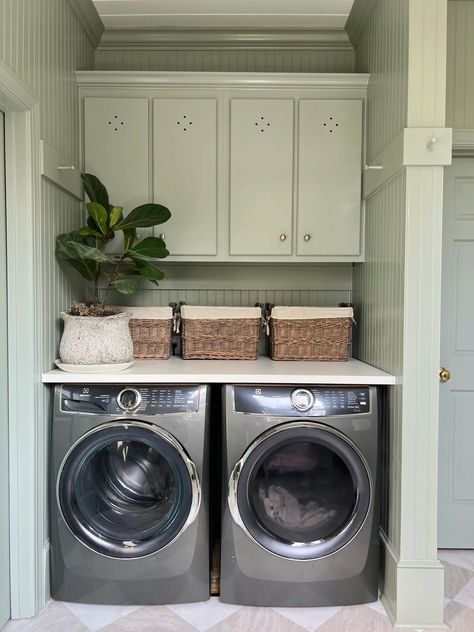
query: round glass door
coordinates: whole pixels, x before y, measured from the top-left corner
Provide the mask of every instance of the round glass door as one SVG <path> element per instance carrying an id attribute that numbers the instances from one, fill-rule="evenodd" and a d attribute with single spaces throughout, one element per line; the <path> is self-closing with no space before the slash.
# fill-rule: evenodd
<path id="1" fill-rule="evenodd" d="M 179 443 L 166 431 L 142 422 L 133 421 L 129 424 L 116 422 L 94 430 L 87 434 L 70 450 L 63 463 L 58 479 L 57 491 L 59 507 L 70 530 L 85 545 L 98 553 L 115 558 L 136 558 L 153 554 L 174 540 L 195 517 L 199 508 L 200 492 L 196 469 Z"/>
<path id="2" fill-rule="evenodd" d="M 347 544 L 358 532 L 365 520 L 370 505 L 371 491 L 370 479 L 366 465 L 356 449 L 342 434 L 319 424 L 294 422 L 275 428 L 258 438 L 235 467 L 230 480 L 229 503 L 234 518 L 258 544 L 279 556 L 294 559 L 316 559 L 333 553 Z"/>

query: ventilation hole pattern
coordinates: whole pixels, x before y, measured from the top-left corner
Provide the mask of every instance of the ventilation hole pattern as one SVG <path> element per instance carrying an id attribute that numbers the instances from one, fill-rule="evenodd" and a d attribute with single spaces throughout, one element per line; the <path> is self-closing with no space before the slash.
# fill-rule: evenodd
<path id="1" fill-rule="evenodd" d="M 322 125 L 328 132 L 332 134 L 333 133 L 340 127 L 340 123 L 332 116 L 330 116 L 326 121 L 322 123 Z"/>
<path id="2" fill-rule="evenodd" d="M 269 130 L 268 129 L 271 125 L 271 123 L 267 120 L 266 120 L 264 116 L 262 116 L 253 124 L 256 128 L 256 130 L 259 134 Z"/>
<path id="3" fill-rule="evenodd" d="M 108 125 L 112 128 L 114 132 L 118 132 L 122 126 L 123 127 L 126 123 L 120 119 L 118 115 L 114 115 L 111 120 L 108 121 Z"/>
<path id="4" fill-rule="evenodd" d="M 183 115 L 180 120 L 176 121 L 176 124 L 181 127 L 179 128 L 184 132 L 190 131 L 190 127 L 193 125 L 193 121 L 189 119 L 188 115 Z"/>

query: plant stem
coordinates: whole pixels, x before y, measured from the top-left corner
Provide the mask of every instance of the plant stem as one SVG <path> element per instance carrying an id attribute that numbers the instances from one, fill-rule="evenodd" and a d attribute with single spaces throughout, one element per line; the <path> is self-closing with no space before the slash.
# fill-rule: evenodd
<path id="1" fill-rule="evenodd" d="M 118 275 L 120 271 L 120 267 L 124 260 L 127 256 L 129 252 L 125 252 L 120 258 L 117 263 L 115 268 L 112 274 L 109 278 L 109 282 L 106 288 L 104 298 L 104 305 L 107 303 L 108 297 L 109 292 Z"/>

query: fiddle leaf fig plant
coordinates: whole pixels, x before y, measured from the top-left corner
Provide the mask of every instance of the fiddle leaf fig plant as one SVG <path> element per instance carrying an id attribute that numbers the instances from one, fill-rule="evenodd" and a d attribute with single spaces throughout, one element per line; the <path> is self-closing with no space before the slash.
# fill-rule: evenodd
<path id="1" fill-rule="evenodd" d="M 145 279 L 156 285 L 164 277 L 164 273 L 156 267 L 154 260 L 165 258 L 169 253 L 163 240 L 157 237 L 147 237 L 141 241 L 137 241 L 137 229 L 151 227 L 164 223 L 170 218 L 171 214 L 167 208 L 159 204 L 144 204 L 134 209 L 124 218 L 122 207 L 110 203 L 107 189 L 97 177 L 84 172 L 81 176 L 85 191 L 90 201 L 86 205 L 88 216 L 86 225 L 75 231 L 58 235 L 56 239 L 56 254 L 86 279 L 94 284 L 93 299 L 89 306 L 90 315 L 101 315 L 104 311 L 103 304 L 106 303 L 109 291 L 113 289 L 124 295 L 136 293 L 140 288 L 139 279 Z M 118 233 L 123 233 L 123 249 L 117 253 L 107 253 L 106 248 Z M 103 303 L 100 300 L 100 288 L 105 290 Z"/>

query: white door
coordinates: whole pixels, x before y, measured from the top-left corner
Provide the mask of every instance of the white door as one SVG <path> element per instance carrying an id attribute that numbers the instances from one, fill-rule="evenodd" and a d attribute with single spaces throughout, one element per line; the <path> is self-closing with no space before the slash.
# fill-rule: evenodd
<path id="1" fill-rule="evenodd" d="M 451 379 L 440 385 L 440 401 L 438 543 L 439 547 L 474 548 L 474 158 L 454 159 L 452 166 L 445 169 L 445 183 L 443 243 L 442 314 L 441 339 L 441 365 L 451 371 Z"/>
<path id="2" fill-rule="evenodd" d="M 6 277 L 5 192 L 5 170 L 4 157 L 5 153 L 4 134 L 4 114 L 0 111 L 0 348 L 0 484 L 0 629 L 10 617 L 10 578 L 9 555 L 9 520 L 8 435 L 8 384 L 7 377 L 8 373 L 7 356 L 7 294 Z"/>

